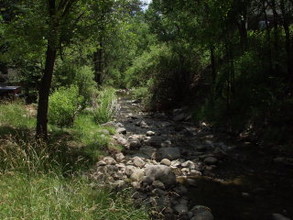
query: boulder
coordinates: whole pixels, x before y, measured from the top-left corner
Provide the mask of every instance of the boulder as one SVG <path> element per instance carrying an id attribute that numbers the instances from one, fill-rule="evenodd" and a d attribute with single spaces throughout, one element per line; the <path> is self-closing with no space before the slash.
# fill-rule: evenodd
<path id="1" fill-rule="evenodd" d="M 146 177 L 147 177 L 153 180 L 153 181 L 158 180 L 162 182 L 165 186 L 171 186 L 176 184 L 176 177 L 174 173 L 172 171 L 170 167 L 163 165 L 147 165 L 145 169 L 145 173 Z"/>

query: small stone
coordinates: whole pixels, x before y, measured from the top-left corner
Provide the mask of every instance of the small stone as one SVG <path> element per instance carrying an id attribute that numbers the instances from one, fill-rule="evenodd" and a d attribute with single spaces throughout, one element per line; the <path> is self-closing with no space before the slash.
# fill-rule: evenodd
<path id="1" fill-rule="evenodd" d="M 129 147 L 131 149 L 139 149 L 141 146 L 141 144 L 139 140 L 132 140 L 131 142 L 130 140 Z"/>
<path id="2" fill-rule="evenodd" d="M 122 153 L 119 153 L 115 154 L 116 161 L 120 162 L 124 160 L 125 158 L 124 154 Z"/>
<path id="3" fill-rule="evenodd" d="M 156 181 L 153 181 L 152 185 L 157 188 L 164 189 L 165 189 L 165 187 L 164 183 L 160 182 L 162 181 L 154 180 Z"/>
<path id="4" fill-rule="evenodd" d="M 155 132 L 153 131 L 147 131 L 146 134 L 148 136 L 154 136 L 155 134 Z"/>
<path id="5" fill-rule="evenodd" d="M 99 160 L 96 164 L 96 166 L 104 166 L 108 164 L 104 161 L 102 159 L 100 162 Z"/>
<path id="6" fill-rule="evenodd" d="M 160 163 L 164 165 L 169 166 L 171 165 L 171 161 L 169 159 L 165 158 L 163 159 L 162 159 Z"/>
<path id="7" fill-rule="evenodd" d="M 218 162 L 217 158 L 213 157 L 208 157 L 204 159 L 204 162 L 209 165 L 213 165 L 217 163 Z"/>
<path id="8" fill-rule="evenodd" d="M 125 186 L 125 182 L 122 180 L 119 180 L 115 181 L 113 185 L 118 188 L 121 188 Z"/>
<path id="9" fill-rule="evenodd" d="M 118 144 L 125 147 L 128 146 L 128 141 L 124 138 L 120 136 L 116 136 L 116 134 L 113 138 L 117 141 Z"/>
<path id="10" fill-rule="evenodd" d="M 133 172 L 130 177 L 133 181 L 135 181 L 139 182 L 143 179 L 144 175 L 144 170 L 139 168 L 137 168 L 133 170 Z"/>
<path id="11" fill-rule="evenodd" d="M 145 166 L 145 163 L 142 158 L 138 157 L 134 157 L 133 160 L 133 164 L 137 167 L 141 168 Z"/>
<path id="12" fill-rule="evenodd" d="M 152 194 L 159 196 L 163 196 L 167 194 L 167 192 L 161 189 L 157 188 L 156 187 L 153 191 L 152 189 Z"/>
<path id="13" fill-rule="evenodd" d="M 127 132 L 125 128 L 123 127 L 118 128 L 116 131 L 118 134 L 124 134 L 124 136 Z"/>
<path id="14" fill-rule="evenodd" d="M 105 157 L 104 156 L 103 161 L 108 165 L 115 165 L 117 163 L 115 159 L 109 156 Z"/>
<path id="15" fill-rule="evenodd" d="M 192 161 L 189 160 L 184 162 L 180 165 L 184 168 L 186 168 L 195 169 L 195 165 L 193 161 Z"/>
<path id="16" fill-rule="evenodd" d="M 127 176 L 131 176 L 136 168 L 137 167 L 131 166 L 133 165 L 129 165 L 125 167 L 125 173 Z"/>
<path id="17" fill-rule="evenodd" d="M 132 187 L 136 189 L 139 189 L 140 187 L 140 183 L 136 181 L 135 181 L 131 183 Z"/>
<path id="18" fill-rule="evenodd" d="M 182 163 L 178 160 L 173 160 L 171 163 L 171 167 L 174 168 L 176 168 L 180 166 L 181 164 Z"/>
<path id="19" fill-rule="evenodd" d="M 188 208 L 186 204 L 183 204 L 181 203 L 179 204 L 174 207 L 175 211 L 179 213 L 179 214 L 186 213 L 188 212 Z"/>
<path id="20" fill-rule="evenodd" d="M 167 140 L 161 143 L 161 147 L 166 147 L 164 148 L 171 147 L 172 143 L 170 140 Z"/>

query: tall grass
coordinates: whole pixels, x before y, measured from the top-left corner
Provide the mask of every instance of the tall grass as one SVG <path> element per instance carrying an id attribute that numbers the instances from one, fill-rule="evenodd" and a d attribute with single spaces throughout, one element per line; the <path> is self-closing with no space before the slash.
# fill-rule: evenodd
<path id="1" fill-rule="evenodd" d="M 94 112 L 94 117 L 97 123 L 104 123 L 111 120 L 115 113 L 117 109 L 117 98 L 115 93 L 115 89 L 114 89 L 110 87 L 107 87 L 103 89 L 99 91 L 99 92 L 96 104 L 96 108 Z"/>
<path id="2" fill-rule="evenodd" d="M 0 106 L 0 131 L 5 130 L 5 134 L 1 132 L 0 139 L 0 219 L 29 219 L 58 219 L 62 220 L 81 219 L 88 220 L 95 219 L 108 220 L 132 219 L 136 220 L 143 219 L 148 219 L 147 211 L 141 209 L 137 209 L 133 206 L 128 193 L 122 192 L 118 194 L 108 189 L 98 187 L 86 177 L 84 167 L 89 166 L 92 159 L 86 151 L 89 146 L 98 149 L 103 145 L 107 145 L 109 135 L 107 130 L 103 129 L 93 121 L 93 115 L 87 114 L 81 114 L 77 119 L 73 127 L 69 129 L 60 129 L 56 128 L 52 129 L 53 133 L 50 134 L 51 139 L 49 143 L 42 143 L 34 139 L 34 120 L 25 106 L 19 103 L 5 103 Z M 70 140 L 77 143 L 73 146 L 69 144 Z"/>

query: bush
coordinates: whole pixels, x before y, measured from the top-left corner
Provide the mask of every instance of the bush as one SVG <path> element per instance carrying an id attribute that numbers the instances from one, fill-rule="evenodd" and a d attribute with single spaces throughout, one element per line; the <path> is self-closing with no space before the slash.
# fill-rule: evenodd
<path id="1" fill-rule="evenodd" d="M 96 105 L 96 109 L 94 111 L 94 118 L 96 122 L 100 123 L 104 123 L 112 119 L 113 116 L 116 111 L 117 107 L 117 100 L 115 92 L 115 89 L 108 87 L 100 91 L 99 92 Z"/>
<path id="2" fill-rule="evenodd" d="M 83 97 L 82 97 L 78 94 L 78 90 L 77 86 L 72 86 L 68 88 L 65 88 L 62 87 L 58 89 L 50 96 L 49 107 L 49 122 L 54 125 L 61 126 L 59 127 L 64 127 L 73 125 L 74 120 L 75 116 L 78 112 L 82 103 L 83 103 Z"/>

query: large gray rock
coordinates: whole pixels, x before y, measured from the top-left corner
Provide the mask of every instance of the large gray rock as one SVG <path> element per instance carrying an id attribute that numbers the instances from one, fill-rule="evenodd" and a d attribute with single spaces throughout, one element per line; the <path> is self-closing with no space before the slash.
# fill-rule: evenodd
<path id="1" fill-rule="evenodd" d="M 161 181 L 164 185 L 169 186 L 175 185 L 176 183 L 176 177 L 174 173 L 172 172 L 171 168 L 164 165 L 147 165 L 145 169 L 145 176 L 148 178 L 153 180 L 153 181 L 157 180 Z"/>
<path id="2" fill-rule="evenodd" d="M 166 158 L 170 160 L 174 160 L 180 158 L 181 155 L 180 152 L 179 148 L 175 147 L 168 147 L 164 148 L 161 148 L 158 150 L 157 159 L 162 160 L 160 159 Z"/>
<path id="3" fill-rule="evenodd" d="M 202 206 L 194 206 L 191 211 L 192 213 L 193 211 L 194 217 L 190 220 L 214 220 L 214 216 L 212 215 L 211 211 L 208 207 Z"/>

